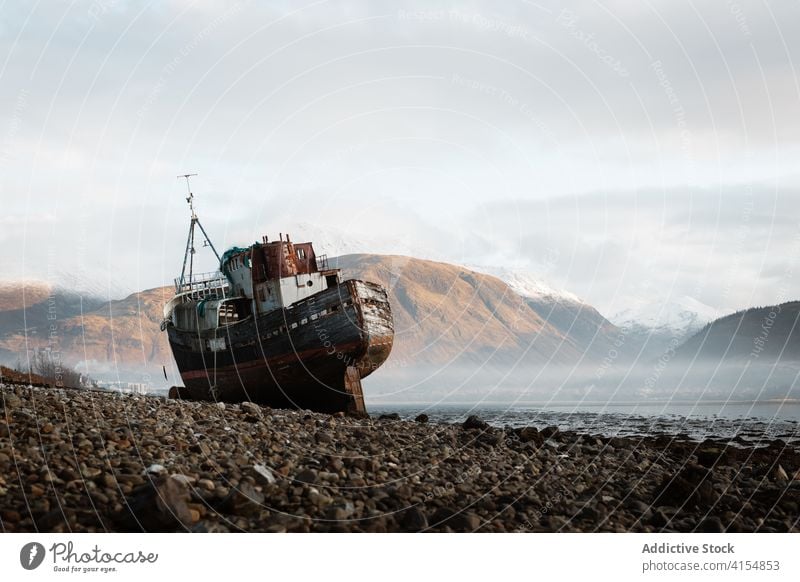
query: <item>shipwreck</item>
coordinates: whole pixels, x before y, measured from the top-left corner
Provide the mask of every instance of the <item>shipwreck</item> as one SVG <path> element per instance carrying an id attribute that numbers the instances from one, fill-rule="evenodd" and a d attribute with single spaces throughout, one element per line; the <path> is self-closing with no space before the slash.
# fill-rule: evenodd
<path id="1" fill-rule="evenodd" d="M 394 334 L 392 315 L 386 291 L 380 284 L 353 279 L 343 280 L 339 269 L 329 267 L 326 255 L 316 255 L 312 242 L 292 243 L 288 234 L 270 242 L 267 237 L 245 248 L 234 247 L 219 255 L 197 216 L 189 188 L 191 217 L 181 276 L 175 279 L 175 294 L 164 307 L 163 327 L 184 385 L 170 389 L 170 397 L 229 402 L 250 401 L 275 407 L 308 409 L 328 413 L 342 412 L 358 415 L 366 413 L 361 380 L 383 364 L 391 352 Z M 193 274 L 195 245 L 198 229 L 205 246 L 210 247 L 219 262 L 218 272 Z"/>

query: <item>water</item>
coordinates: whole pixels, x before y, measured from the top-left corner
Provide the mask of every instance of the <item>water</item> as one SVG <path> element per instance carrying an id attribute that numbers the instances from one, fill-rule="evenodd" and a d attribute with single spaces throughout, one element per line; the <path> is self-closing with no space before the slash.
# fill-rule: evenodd
<path id="1" fill-rule="evenodd" d="M 754 442 L 779 438 L 795 445 L 800 444 L 800 403 L 749 402 L 751 403 L 623 404 L 517 405 L 376 405 L 369 408 L 371 415 L 398 412 L 403 418 L 410 419 L 421 413 L 427 414 L 432 422 L 459 423 L 473 413 L 492 425 L 500 427 L 544 426 L 557 426 L 561 429 L 596 435 L 611 436 L 685 435 L 694 440 L 709 438 L 732 439 L 736 437 Z"/>

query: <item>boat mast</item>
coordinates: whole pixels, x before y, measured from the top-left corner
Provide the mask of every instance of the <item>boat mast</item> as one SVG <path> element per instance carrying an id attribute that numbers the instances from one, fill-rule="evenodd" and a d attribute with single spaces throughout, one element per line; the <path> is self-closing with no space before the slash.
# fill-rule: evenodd
<path id="1" fill-rule="evenodd" d="M 183 178 L 186 180 L 188 197 L 185 197 L 191 212 L 190 226 L 186 246 L 180 280 L 180 286 L 182 287 L 186 280 L 186 271 L 188 263 L 188 280 L 190 284 L 192 280 L 193 264 L 193 257 L 196 251 L 194 246 L 195 226 L 198 226 L 204 238 L 204 242 L 203 246 L 209 246 L 215 254 L 217 260 L 221 262 L 221 258 L 200 222 L 193 205 L 193 201 L 194 197 L 190 187 L 189 178 L 199 174 L 191 174 L 178 175 L 177 179 Z"/>

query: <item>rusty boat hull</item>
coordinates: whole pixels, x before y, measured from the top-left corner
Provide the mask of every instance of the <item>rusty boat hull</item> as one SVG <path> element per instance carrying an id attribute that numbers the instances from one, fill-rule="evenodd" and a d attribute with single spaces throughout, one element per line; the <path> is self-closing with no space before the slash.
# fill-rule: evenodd
<path id="1" fill-rule="evenodd" d="M 320 412 L 362 414 L 366 412 L 360 380 L 381 366 L 391 352 L 394 334 L 391 310 L 385 289 L 379 285 L 358 280 L 347 280 L 292 305 L 214 329 L 198 331 L 182 330 L 170 324 L 166 328 L 171 348 L 185 386 L 172 388 L 170 395 L 177 398 L 231 402 L 251 401 L 274 407 L 308 409 Z"/>

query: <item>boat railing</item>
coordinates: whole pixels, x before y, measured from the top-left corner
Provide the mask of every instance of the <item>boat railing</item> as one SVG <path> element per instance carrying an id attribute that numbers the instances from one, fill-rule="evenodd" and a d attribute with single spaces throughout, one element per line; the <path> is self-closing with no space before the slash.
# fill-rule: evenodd
<path id="1" fill-rule="evenodd" d="M 174 279 L 177 294 L 190 293 L 193 299 L 201 299 L 214 296 L 216 297 L 224 293 L 229 284 L 227 278 L 219 271 L 194 274 L 188 277 Z"/>

